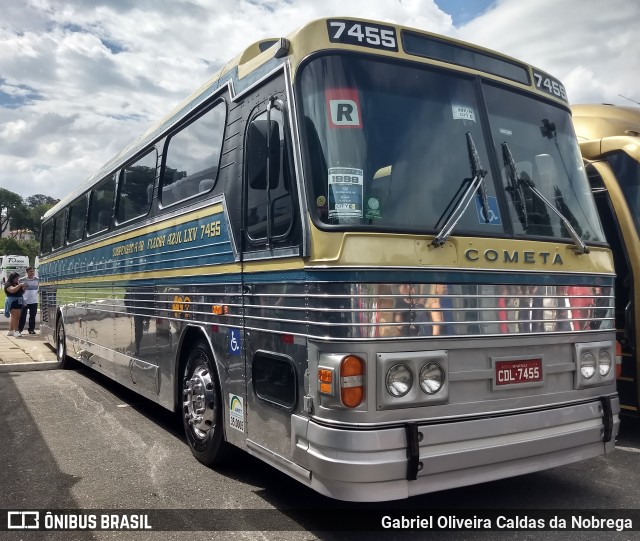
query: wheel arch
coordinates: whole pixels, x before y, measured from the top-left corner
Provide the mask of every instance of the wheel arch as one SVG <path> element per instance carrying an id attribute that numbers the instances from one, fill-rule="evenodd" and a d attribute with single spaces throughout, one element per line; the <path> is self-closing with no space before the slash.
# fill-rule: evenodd
<path id="1" fill-rule="evenodd" d="M 174 411 L 179 411 L 181 407 L 180 391 L 182 384 L 182 372 L 192 345 L 197 341 L 201 339 L 206 343 L 210 354 L 211 354 L 221 392 L 222 393 L 223 382 L 218 359 L 216 355 L 210 338 L 201 326 L 193 325 L 187 325 L 183 330 L 178 343 L 178 348 L 176 356 L 177 361 L 174 367 Z M 224 399 L 222 403 L 224 410 Z"/>

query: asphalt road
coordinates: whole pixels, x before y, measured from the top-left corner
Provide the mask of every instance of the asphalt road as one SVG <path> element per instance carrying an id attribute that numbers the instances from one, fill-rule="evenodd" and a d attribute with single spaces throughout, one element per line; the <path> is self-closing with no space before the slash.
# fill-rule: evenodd
<path id="1" fill-rule="evenodd" d="M 358 535 L 354 532 L 322 531 L 330 514 L 364 510 L 382 514 L 387 512 L 426 516 L 431 509 L 446 509 L 455 515 L 470 510 L 505 509 L 534 510 L 545 509 L 640 509 L 640 424 L 626 420 L 614 455 L 525 476 L 422 496 L 403 501 L 361 506 L 336 502 L 319 495 L 244 452 L 235 452 L 227 466 L 214 471 L 199 464 L 192 456 L 184 440 L 180 421 L 172 414 L 86 368 L 68 371 L 25 372 L 0 374 L 0 509 L 66 509 L 70 510 L 161 509 L 165 520 L 182 530 L 201 527 L 205 532 L 196 534 L 197 539 L 323 540 L 348 539 L 511 539 L 636 539 L 637 532 L 434 532 L 378 532 Z M 195 534 L 183 531 L 143 532 L 78 531 L 52 532 L 0 531 L 0 539 L 110 540 L 115 539 L 184 539 Z M 226 531 L 213 531 L 210 521 L 217 520 Z M 301 506 L 318 512 L 297 514 Z"/>

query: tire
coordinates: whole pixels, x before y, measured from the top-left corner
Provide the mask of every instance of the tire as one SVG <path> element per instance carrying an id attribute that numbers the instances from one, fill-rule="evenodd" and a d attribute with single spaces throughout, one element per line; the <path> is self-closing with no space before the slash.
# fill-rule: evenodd
<path id="1" fill-rule="evenodd" d="M 181 410 L 184 430 L 187 441 L 193 454 L 198 461 L 207 466 L 214 466 L 222 463 L 229 453 L 230 445 L 224 440 L 223 413 L 221 393 L 212 355 L 205 341 L 197 341 L 190 350 L 183 368 L 181 380 Z"/>
<path id="2" fill-rule="evenodd" d="M 72 360 L 67 356 L 66 335 L 63 322 L 62 317 L 59 317 L 56 327 L 56 357 L 59 369 L 65 369 L 70 368 Z"/>

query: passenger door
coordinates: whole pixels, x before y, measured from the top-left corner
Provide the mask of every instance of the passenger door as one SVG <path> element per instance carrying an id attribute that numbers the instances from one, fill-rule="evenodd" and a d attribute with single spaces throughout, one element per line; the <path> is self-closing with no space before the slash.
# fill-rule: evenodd
<path id="1" fill-rule="evenodd" d="M 251 113 L 245 137 L 242 258 L 243 280 L 245 373 L 247 381 L 246 404 L 246 418 L 247 444 L 254 452 L 269 456 L 273 453 L 288 458 L 291 454 L 291 415 L 298 407 L 298 389 L 302 379 L 301 370 L 295 359 L 300 357 L 292 340 L 282 339 L 286 330 L 281 304 L 292 284 L 286 276 L 288 264 L 295 265 L 301 254 L 301 227 L 292 166 L 291 139 L 283 77 L 270 82 L 260 92 L 256 106 Z"/>

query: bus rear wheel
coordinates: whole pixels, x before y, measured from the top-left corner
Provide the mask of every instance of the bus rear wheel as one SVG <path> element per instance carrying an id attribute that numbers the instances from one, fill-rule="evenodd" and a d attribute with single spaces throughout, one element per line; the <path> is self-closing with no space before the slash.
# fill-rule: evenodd
<path id="1" fill-rule="evenodd" d="M 221 463 L 228 453 L 229 444 L 225 442 L 224 436 L 221 392 L 212 357 L 208 345 L 202 341 L 198 341 L 189 351 L 182 374 L 181 400 L 183 425 L 186 437 L 192 452 L 198 461 L 208 466 L 213 466 Z"/>

